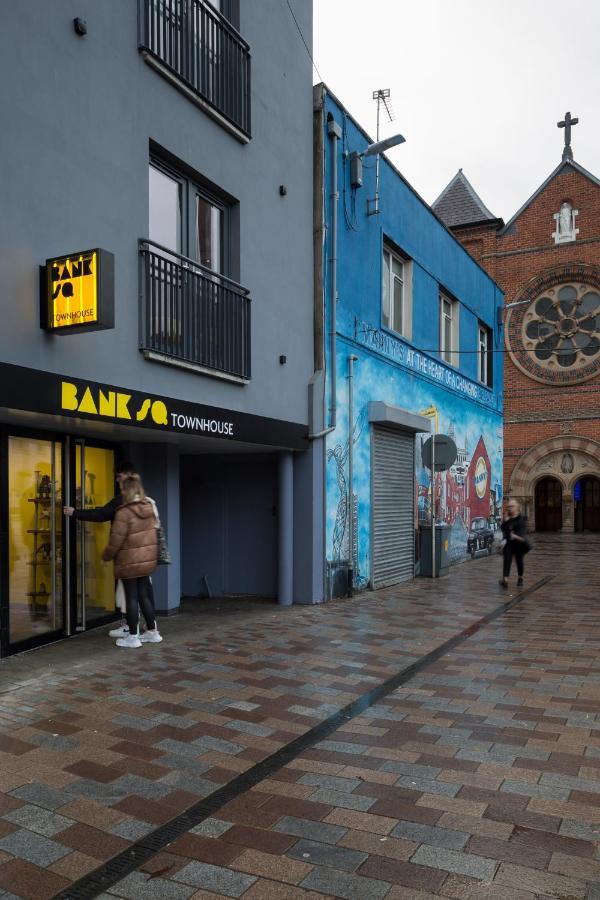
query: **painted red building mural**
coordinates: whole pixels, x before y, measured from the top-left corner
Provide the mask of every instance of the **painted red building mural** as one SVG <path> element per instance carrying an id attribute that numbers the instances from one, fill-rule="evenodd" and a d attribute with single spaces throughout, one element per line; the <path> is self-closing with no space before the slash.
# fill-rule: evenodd
<path id="1" fill-rule="evenodd" d="M 475 517 L 490 517 L 491 464 L 483 437 L 480 437 L 470 461 L 465 482 L 465 508 L 468 516 L 467 527 Z"/>

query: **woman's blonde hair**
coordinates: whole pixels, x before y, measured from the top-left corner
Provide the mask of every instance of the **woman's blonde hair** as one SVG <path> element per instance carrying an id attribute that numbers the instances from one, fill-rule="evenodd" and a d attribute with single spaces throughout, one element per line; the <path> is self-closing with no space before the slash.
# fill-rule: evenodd
<path id="1" fill-rule="evenodd" d="M 131 474 L 124 479 L 122 485 L 122 492 L 124 503 L 129 503 L 136 500 L 145 499 L 146 495 L 139 475 L 135 474 Z"/>

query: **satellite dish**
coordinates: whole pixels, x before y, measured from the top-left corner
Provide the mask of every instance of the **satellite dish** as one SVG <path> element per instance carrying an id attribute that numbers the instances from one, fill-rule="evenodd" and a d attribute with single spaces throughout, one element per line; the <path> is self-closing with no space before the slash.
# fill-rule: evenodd
<path id="1" fill-rule="evenodd" d="M 438 434 L 427 439 L 422 448 L 422 459 L 425 467 L 431 469 L 432 457 L 432 443 L 435 438 L 435 471 L 443 471 L 448 469 L 455 463 L 457 456 L 457 448 L 453 439 L 447 435 L 443 434 Z"/>

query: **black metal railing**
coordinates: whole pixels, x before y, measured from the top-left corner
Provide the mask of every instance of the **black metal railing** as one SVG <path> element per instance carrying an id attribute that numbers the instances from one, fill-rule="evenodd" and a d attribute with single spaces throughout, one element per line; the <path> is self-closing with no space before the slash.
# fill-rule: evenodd
<path id="1" fill-rule="evenodd" d="M 141 335 L 141 349 L 182 363 L 195 365 L 244 379 L 251 378 L 251 301 L 248 291 L 229 279 L 217 274 L 193 261 L 147 240 L 141 240 L 140 244 L 142 312 Z"/>
<path id="2" fill-rule="evenodd" d="M 251 132 L 250 105 L 250 48 L 232 25 L 207 0 L 141 0 L 140 35 L 140 48 L 157 59 L 209 105 L 248 137 Z"/>

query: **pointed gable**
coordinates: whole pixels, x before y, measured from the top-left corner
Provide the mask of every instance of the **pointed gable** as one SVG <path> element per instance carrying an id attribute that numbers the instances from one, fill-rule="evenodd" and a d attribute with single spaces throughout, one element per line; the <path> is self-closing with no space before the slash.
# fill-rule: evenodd
<path id="1" fill-rule="evenodd" d="M 485 222 L 497 221 L 496 217 L 490 212 L 474 189 L 461 168 L 432 205 L 433 210 L 448 228 Z"/>
<path id="2" fill-rule="evenodd" d="M 499 232 L 499 235 L 510 234 L 513 226 L 516 221 L 534 202 L 546 189 L 551 183 L 561 175 L 573 173 L 579 174 L 596 186 L 600 188 L 600 180 L 573 159 L 563 159 L 553 171 L 519 209 Z"/>

